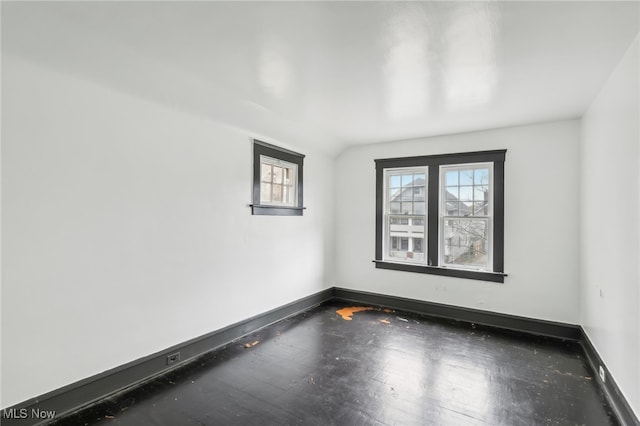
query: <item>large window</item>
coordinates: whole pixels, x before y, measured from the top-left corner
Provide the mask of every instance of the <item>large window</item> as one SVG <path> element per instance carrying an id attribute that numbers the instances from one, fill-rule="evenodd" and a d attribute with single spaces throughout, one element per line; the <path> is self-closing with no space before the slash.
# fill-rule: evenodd
<path id="1" fill-rule="evenodd" d="M 257 215 L 294 215 L 301 216 L 303 212 L 303 155 L 259 141 L 254 139 L 254 169 L 252 214 Z"/>
<path id="2" fill-rule="evenodd" d="M 505 150 L 376 160 L 377 211 L 376 224 L 376 268 L 401 270 L 500 282 L 504 281 L 503 249 L 504 205 L 504 168 Z"/>

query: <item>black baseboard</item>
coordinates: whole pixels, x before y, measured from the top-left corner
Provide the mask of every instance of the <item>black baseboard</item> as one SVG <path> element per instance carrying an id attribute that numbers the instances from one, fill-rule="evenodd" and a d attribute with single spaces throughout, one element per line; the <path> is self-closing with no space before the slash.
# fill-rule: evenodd
<path id="1" fill-rule="evenodd" d="M 317 293 L 205 335 L 107 371 L 2 410 L 0 417 L 3 426 L 14 425 L 27 426 L 47 423 L 34 417 L 31 413 L 56 411 L 56 419 L 109 396 L 142 383 L 188 362 L 211 351 L 222 347 L 237 339 L 252 333 L 268 325 L 333 300 L 378 306 L 416 313 L 442 319 L 459 321 L 527 334 L 571 341 L 581 345 L 586 358 L 596 377 L 600 364 L 608 371 L 583 329 L 576 325 L 534 319 L 393 296 L 334 287 Z M 623 426 L 640 426 L 640 423 L 610 374 L 605 383 L 598 381 L 615 414 Z M 166 366 L 167 355 L 180 352 L 181 362 Z"/>
<path id="2" fill-rule="evenodd" d="M 460 321 L 531 334 L 575 341 L 579 341 L 581 337 L 581 331 L 579 326 L 549 321 L 540 320 L 461 307 L 379 294 L 340 288 L 334 288 L 334 298 L 342 300 L 370 304 L 441 318 Z"/>
<path id="3" fill-rule="evenodd" d="M 333 288 L 325 290 L 205 335 L 193 339 L 77 382 L 2 410 L 0 414 L 0 423 L 4 426 L 14 425 L 27 426 L 45 424 L 49 421 L 37 418 L 36 413 L 55 412 L 56 419 L 113 394 L 142 383 L 190 361 L 206 353 L 226 345 L 239 338 L 256 331 L 268 325 L 312 308 L 333 298 Z M 181 362 L 167 366 L 167 356 L 179 352 Z"/>
<path id="4" fill-rule="evenodd" d="M 610 374 L 605 364 L 582 327 L 581 328 L 581 338 L 580 343 L 582 347 L 589 365 L 593 369 L 593 374 L 604 393 L 615 414 L 620 422 L 624 426 L 640 426 L 640 419 L 636 416 L 628 402 L 622 393 L 614 379 Z M 599 375 L 599 369 L 600 365 L 604 368 L 606 373 L 605 382 L 602 381 Z"/>

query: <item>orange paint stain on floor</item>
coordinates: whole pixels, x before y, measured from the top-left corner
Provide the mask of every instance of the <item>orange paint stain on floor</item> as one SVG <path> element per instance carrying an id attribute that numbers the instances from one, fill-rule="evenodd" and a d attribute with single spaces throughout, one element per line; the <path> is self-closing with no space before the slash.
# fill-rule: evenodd
<path id="1" fill-rule="evenodd" d="M 354 313 L 360 312 L 363 311 L 367 311 L 374 310 L 374 308 L 372 307 L 346 307 L 336 311 L 337 314 L 341 316 L 344 320 L 348 320 L 349 321 L 353 319 L 352 317 Z"/>

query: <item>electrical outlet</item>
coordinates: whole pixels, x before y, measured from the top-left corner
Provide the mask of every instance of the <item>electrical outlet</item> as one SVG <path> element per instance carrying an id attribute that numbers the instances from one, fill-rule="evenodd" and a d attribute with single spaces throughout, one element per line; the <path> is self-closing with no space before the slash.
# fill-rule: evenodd
<path id="1" fill-rule="evenodd" d="M 601 366 L 599 366 L 599 375 L 601 379 L 601 380 L 604 384 L 606 378 L 605 373 L 605 371 L 603 367 Z"/>
<path id="2" fill-rule="evenodd" d="M 167 365 L 171 365 L 176 363 L 180 361 L 180 352 L 176 352 L 178 353 L 175 353 L 168 355 L 166 359 L 166 363 Z"/>

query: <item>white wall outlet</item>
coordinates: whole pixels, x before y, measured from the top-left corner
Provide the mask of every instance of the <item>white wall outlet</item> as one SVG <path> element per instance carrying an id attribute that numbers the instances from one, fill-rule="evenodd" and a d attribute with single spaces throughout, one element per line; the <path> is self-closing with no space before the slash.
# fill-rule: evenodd
<path id="1" fill-rule="evenodd" d="M 603 367 L 601 366 L 599 366 L 599 375 L 601 379 L 601 380 L 604 384 L 606 378 L 605 373 L 605 371 Z"/>

